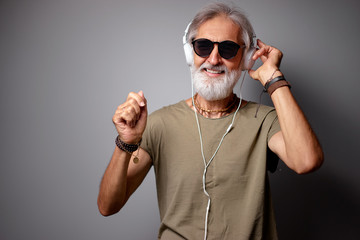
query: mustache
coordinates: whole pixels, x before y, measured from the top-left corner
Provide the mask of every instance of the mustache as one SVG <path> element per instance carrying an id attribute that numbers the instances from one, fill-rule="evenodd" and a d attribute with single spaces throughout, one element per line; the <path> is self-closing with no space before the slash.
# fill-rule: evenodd
<path id="1" fill-rule="evenodd" d="M 200 66 L 198 70 L 200 71 L 206 68 L 207 69 L 211 69 L 217 71 L 225 71 L 223 72 L 227 73 L 229 72 L 226 66 L 224 65 L 213 65 L 207 62 L 204 63 Z"/>

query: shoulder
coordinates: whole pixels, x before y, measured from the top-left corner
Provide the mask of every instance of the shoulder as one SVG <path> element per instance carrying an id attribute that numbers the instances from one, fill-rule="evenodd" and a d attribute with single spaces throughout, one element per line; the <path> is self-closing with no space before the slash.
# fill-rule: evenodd
<path id="1" fill-rule="evenodd" d="M 185 113 L 188 111 L 187 106 L 185 101 L 180 101 L 180 102 L 166 106 L 163 107 L 151 113 L 149 116 L 150 119 L 157 119 L 167 117 L 172 115 L 176 115 Z"/>
<path id="2" fill-rule="evenodd" d="M 185 101 L 180 101 L 180 102 L 166 106 L 163 107 L 151 113 L 148 118 L 148 125 L 153 126 L 157 125 L 157 126 L 171 123 L 172 121 L 176 121 L 186 116 L 191 111 L 188 107 Z"/>
<path id="3" fill-rule="evenodd" d="M 276 112 L 274 107 L 265 105 L 259 104 L 255 102 L 248 102 L 243 108 L 243 114 L 248 118 L 253 118 L 254 120 L 263 121 L 266 119 L 270 118 L 271 119 L 275 119 L 277 116 Z"/>

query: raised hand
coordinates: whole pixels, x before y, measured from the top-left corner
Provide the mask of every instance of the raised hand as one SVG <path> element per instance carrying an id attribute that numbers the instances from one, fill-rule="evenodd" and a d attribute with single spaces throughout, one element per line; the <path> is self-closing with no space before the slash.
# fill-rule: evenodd
<path id="1" fill-rule="evenodd" d="M 278 69 L 279 69 L 283 54 L 280 50 L 272 46 L 268 45 L 267 45 L 260 40 L 258 38 L 258 44 L 259 48 L 255 53 L 253 57 L 253 60 L 260 58 L 263 63 L 258 69 L 254 70 L 249 70 L 249 74 L 253 79 L 258 80 L 264 85 L 271 77 L 275 77 L 282 74 L 280 73 L 282 72 L 278 71 L 275 76 L 274 72 Z"/>
<path id="2" fill-rule="evenodd" d="M 119 105 L 112 119 L 121 140 L 126 143 L 131 144 L 137 144 L 141 139 L 143 133 L 145 129 L 147 120 L 147 104 L 146 100 L 142 91 L 137 93 L 131 92 L 129 93 L 127 99 L 123 104 Z"/>

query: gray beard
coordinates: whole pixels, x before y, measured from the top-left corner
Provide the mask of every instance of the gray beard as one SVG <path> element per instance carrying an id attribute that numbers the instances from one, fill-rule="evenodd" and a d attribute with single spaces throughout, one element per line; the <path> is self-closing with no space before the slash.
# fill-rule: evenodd
<path id="1" fill-rule="evenodd" d="M 191 66 L 191 74 L 193 81 L 195 91 L 203 98 L 209 101 L 221 100 L 226 98 L 232 93 L 235 86 L 241 75 L 241 69 L 229 72 L 225 66 L 213 66 L 208 63 L 203 63 L 197 70 L 194 66 Z M 215 78 L 209 77 L 200 70 L 207 68 L 218 70 L 225 71 L 225 75 L 220 77 Z"/>

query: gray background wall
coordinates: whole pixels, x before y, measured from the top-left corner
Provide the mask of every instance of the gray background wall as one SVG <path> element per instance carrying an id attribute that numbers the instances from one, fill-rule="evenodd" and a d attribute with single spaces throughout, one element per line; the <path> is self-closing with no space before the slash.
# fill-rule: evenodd
<path id="1" fill-rule="evenodd" d="M 61 1 L 49 0 L 1 0 L 0 5 L 0 149 L 0 239 L 156 239 L 159 221 L 153 171 L 152 169 L 142 185 L 119 214 L 104 219 L 98 212 L 96 202 L 99 182 L 112 153 L 116 134 L 111 119 L 117 105 L 124 101 L 129 91 L 144 90 L 151 111 L 191 96 L 189 72 L 184 59 L 181 40 L 184 29 L 199 8 L 209 1 L 204 0 L 168 1 L 163 0 L 151 1 L 139 0 L 125 1 L 65 0 Z M 359 156 L 359 70 L 360 4 L 354 0 L 333 1 L 287 0 L 260 1 L 244 0 L 235 2 L 247 12 L 260 39 L 284 51 L 282 70 L 293 86 L 292 91 L 305 112 L 324 147 L 326 162 L 318 172 L 304 176 L 298 176 L 281 163 L 271 178 L 271 183 L 280 239 L 358 239 L 358 221 L 360 213 Z M 243 95 L 248 99 L 257 101 L 261 88 L 254 80 L 246 79 Z"/>

